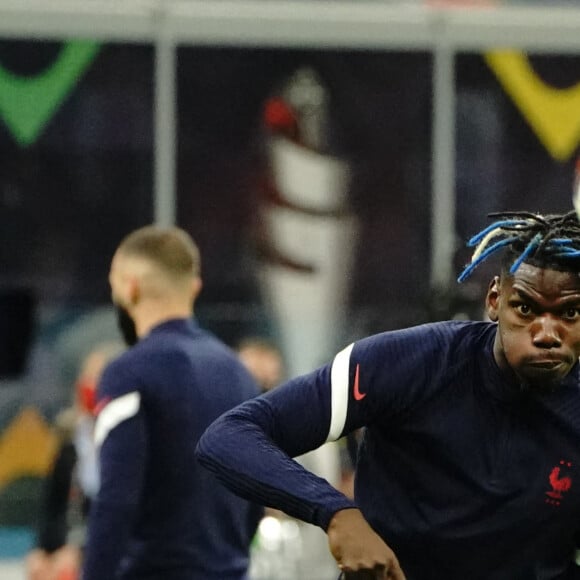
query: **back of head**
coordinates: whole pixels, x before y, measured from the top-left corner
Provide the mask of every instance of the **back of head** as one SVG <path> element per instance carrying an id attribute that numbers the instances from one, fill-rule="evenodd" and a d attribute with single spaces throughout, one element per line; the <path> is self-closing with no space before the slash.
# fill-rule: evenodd
<path id="1" fill-rule="evenodd" d="M 165 228 L 151 225 L 136 230 L 123 239 L 118 248 L 117 253 L 124 257 L 144 260 L 154 265 L 157 269 L 168 277 L 176 280 L 187 279 L 200 276 L 201 262 L 199 251 L 195 243 L 188 233 L 181 229 L 176 227 Z"/>
<path id="2" fill-rule="evenodd" d="M 117 309 L 120 328 L 127 344 L 133 345 L 154 327 L 167 320 L 181 318 L 189 318 L 193 312 L 193 305 L 202 287 L 200 275 L 200 256 L 198 248 L 190 236 L 182 229 L 175 227 L 166 228 L 150 225 L 134 231 L 122 240 L 112 260 L 109 278 L 112 294 L 112 299 Z"/>
<path id="3" fill-rule="evenodd" d="M 470 262 L 458 278 L 459 283 L 466 280 L 480 264 L 493 254 L 503 250 L 502 275 L 513 275 L 523 262 L 539 268 L 570 272 L 580 272 L 580 223 L 575 210 L 564 214 L 539 215 L 527 212 L 510 212 L 490 214 L 496 221 L 469 240 L 468 245 L 476 248 Z"/>

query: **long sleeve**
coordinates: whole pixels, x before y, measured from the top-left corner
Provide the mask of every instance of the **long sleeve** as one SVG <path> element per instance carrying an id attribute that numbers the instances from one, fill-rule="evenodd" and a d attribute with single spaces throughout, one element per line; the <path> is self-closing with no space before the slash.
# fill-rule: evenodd
<path id="1" fill-rule="evenodd" d="M 309 472 L 291 458 L 323 445 L 327 437 L 329 425 L 329 402 L 320 387 L 327 381 L 328 367 L 317 372 L 293 381 L 257 399 L 249 401 L 222 416 L 205 432 L 197 448 L 197 456 L 201 463 L 216 474 L 219 479 L 234 492 L 250 500 L 282 510 L 288 514 L 326 529 L 333 515 L 341 509 L 355 507 L 354 503 L 324 480 Z M 284 413 L 278 413 L 279 407 L 284 407 Z"/>
<path id="2" fill-rule="evenodd" d="M 137 393 L 133 393 L 109 402 L 100 414 L 95 432 L 97 443 L 102 443 L 99 458 L 101 484 L 98 494 L 90 509 L 88 536 L 84 565 L 83 580 L 93 580 L 114 579 L 117 574 L 131 534 L 142 490 L 146 458 L 146 435 L 143 414 L 138 405 Z M 133 395 L 133 400 L 127 399 Z"/>

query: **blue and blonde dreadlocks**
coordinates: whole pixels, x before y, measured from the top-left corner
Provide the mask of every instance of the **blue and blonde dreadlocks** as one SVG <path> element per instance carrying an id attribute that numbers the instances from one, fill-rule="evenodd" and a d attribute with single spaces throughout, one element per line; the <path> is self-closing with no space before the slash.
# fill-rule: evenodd
<path id="1" fill-rule="evenodd" d="M 500 250 L 505 249 L 503 269 L 513 275 L 523 262 L 538 267 L 566 271 L 580 271 L 580 223 L 575 210 L 562 215 L 550 215 L 544 216 L 527 212 L 504 212 L 488 214 L 488 217 L 496 218 L 495 222 L 470 239 L 466 245 L 475 248 L 471 261 L 464 269 L 458 278 L 458 282 L 464 282 L 483 261 Z"/>

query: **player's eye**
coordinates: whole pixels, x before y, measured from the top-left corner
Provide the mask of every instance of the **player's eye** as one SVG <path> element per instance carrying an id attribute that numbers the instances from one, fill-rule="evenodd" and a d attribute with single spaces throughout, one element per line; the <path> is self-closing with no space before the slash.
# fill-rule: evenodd
<path id="1" fill-rule="evenodd" d="M 532 313 L 532 309 L 530 305 L 525 303 L 516 303 L 514 306 L 516 311 L 520 314 L 524 316 L 527 316 Z"/>
<path id="2" fill-rule="evenodd" d="M 568 320 L 576 320 L 580 318 L 580 308 L 569 308 L 562 312 L 562 317 Z"/>

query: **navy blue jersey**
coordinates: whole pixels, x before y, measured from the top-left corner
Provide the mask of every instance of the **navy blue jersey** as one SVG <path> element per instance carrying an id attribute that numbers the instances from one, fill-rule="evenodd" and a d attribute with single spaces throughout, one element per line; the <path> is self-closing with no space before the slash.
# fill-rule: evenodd
<path id="1" fill-rule="evenodd" d="M 240 580 L 246 577 L 249 545 L 262 513 L 262 509 L 234 495 L 197 463 L 194 453 L 198 439 L 209 424 L 221 414 L 257 394 L 258 390 L 253 380 L 231 350 L 191 321 L 179 319 L 160 324 L 107 368 L 98 389 L 99 412 L 95 429 L 95 441 L 100 447 L 101 487 L 90 513 L 88 539 L 83 580 L 135 579 L 192 580 Z"/>
<path id="2" fill-rule="evenodd" d="M 211 426 L 197 446 L 200 459 L 236 492 L 325 528 L 337 509 L 357 505 L 376 532 L 394 549 L 408 580 L 442 579 L 521 580 L 573 578 L 577 571 L 573 564 L 576 533 L 580 527 L 580 393 L 578 364 L 557 389 L 540 392 L 521 389 L 499 370 L 492 353 L 496 324 L 481 322 L 444 322 L 381 334 L 360 340 L 338 353 L 332 362 L 226 414 Z M 290 458 L 364 426 L 364 437 L 359 451 L 353 504 L 324 481 L 305 471 Z"/>

